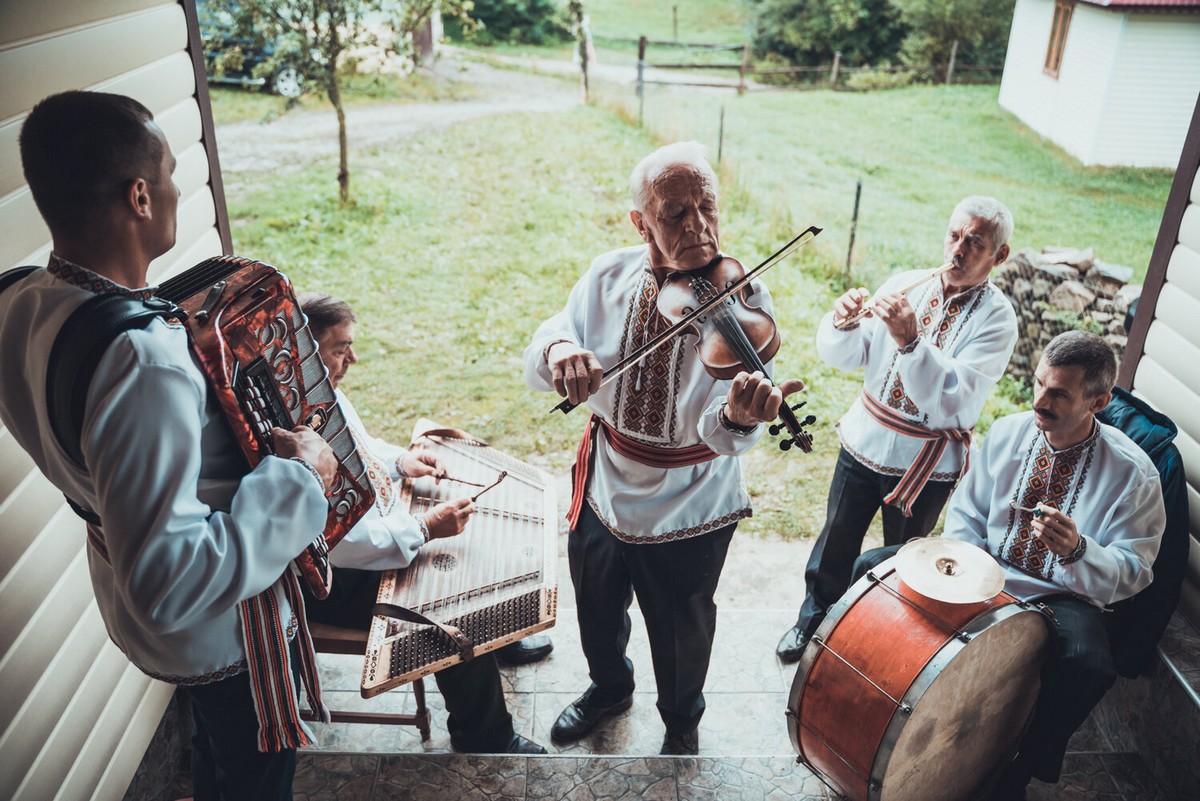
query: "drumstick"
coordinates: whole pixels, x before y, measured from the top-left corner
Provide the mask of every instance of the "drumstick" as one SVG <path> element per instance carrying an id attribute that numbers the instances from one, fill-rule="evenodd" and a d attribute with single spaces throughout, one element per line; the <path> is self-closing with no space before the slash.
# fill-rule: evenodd
<path id="1" fill-rule="evenodd" d="M 470 499 L 472 503 L 476 502 L 481 495 L 501 483 L 508 475 L 507 471 L 501 471 L 496 481 L 481 490 Z"/>
<path id="2" fill-rule="evenodd" d="M 935 277 L 956 266 L 953 260 L 937 268 L 898 291 L 900 295 L 905 294 Z M 850 325 L 855 323 L 871 311 L 872 306 L 865 306 L 858 311 L 848 317 L 833 322 L 835 329 L 841 330 Z"/>

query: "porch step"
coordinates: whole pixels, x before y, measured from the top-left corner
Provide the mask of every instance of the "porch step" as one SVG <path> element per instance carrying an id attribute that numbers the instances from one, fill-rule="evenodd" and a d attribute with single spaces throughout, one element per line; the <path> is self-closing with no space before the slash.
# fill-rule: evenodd
<path id="1" fill-rule="evenodd" d="M 796 666 L 782 666 L 772 653 L 776 640 L 794 620 L 794 609 L 721 610 L 706 692 L 707 709 L 700 728 L 700 755 L 689 758 L 657 756 L 664 730 L 657 711 L 648 644 L 636 609 L 629 653 L 638 673 L 633 709 L 626 714 L 603 721 L 586 739 L 558 747 L 547 735 L 559 712 L 587 686 L 587 669 L 579 645 L 573 609 L 560 609 L 559 625 L 549 631 L 556 649 L 544 662 L 501 670 L 516 730 L 546 746 L 553 753 L 540 757 L 458 755 L 450 752 L 442 698 L 430 680 L 426 699 L 433 716 L 432 738 L 425 743 L 410 727 L 351 724 L 317 725 L 318 749 L 300 752 L 295 794 L 310 801 L 327 798 L 380 799 L 561 799 L 808 799 L 830 801 L 838 797 L 815 775 L 798 763 L 787 732 L 785 713 Z M 1136 753 L 1117 751 L 1108 735 L 1092 719 L 1075 735 L 1059 785 L 1032 784 L 1029 801 L 1086 798 L 1113 801 L 1171 801 L 1158 790 L 1144 761 Z M 388 712 L 413 710 L 412 694 L 405 687 L 369 700 L 358 694 L 362 658 L 321 655 L 323 689 L 332 707 Z"/>

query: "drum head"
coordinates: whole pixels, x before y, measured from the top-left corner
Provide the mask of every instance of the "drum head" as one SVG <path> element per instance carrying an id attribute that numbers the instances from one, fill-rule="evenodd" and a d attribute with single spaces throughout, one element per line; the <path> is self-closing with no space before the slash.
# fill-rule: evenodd
<path id="1" fill-rule="evenodd" d="M 924 672 L 936 676 L 922 694 L 920 677 L 904 699 L 916 705 L 905 723 L 903 712 L 897 712 L 880 751 L 887 750 L 889 738 L 894 743 L 882 782 L 880 801 L 961 801 L 972 796 L 1013 754 L 1033 710 L 1040 685 L 1040 671 L 1050 639 L 1050 630 L 1045 616 L 1032 610 L 1020 610 L 1014 604 L 1012 614 L 989 626 L 954 654 L 940 654 Z"/>

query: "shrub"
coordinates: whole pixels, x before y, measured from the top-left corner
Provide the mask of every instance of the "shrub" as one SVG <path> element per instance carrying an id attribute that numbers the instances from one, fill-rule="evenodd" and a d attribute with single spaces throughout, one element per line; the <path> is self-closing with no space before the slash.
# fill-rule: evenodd
<path id="1" fill-rule="evenodd" d="M 485 45 L 504 43 L 540 45 L 572 40 L 572 36 L 569 23 L 552 0 L 475 0 L 474 7 L 469 16 L 479 24 L 475 31 L 464 31 L 460 23 L 454 20 L 447 20 L 445 27 L 447 35 L 454 39 L 471 41 L 476 44 Z"/>
<path id="2" fill-rule="evenodd" d="M 886 68 L 873 68 L 847 73 L 842 83 L 844 88 L 854 90 L 876 90 L 898 88 L 910 85 L 915 81 L 917 76 L 913 71 L 906 69 L 897 70 Z"/>

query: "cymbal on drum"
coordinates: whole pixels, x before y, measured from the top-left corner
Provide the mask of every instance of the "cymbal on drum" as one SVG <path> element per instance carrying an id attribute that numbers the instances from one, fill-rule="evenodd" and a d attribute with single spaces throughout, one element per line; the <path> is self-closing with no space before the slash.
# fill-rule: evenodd
<path id="1" fill-rule="evenodd" d="M 903 546 L 893 559 L 896 572 L 902 581 L 913 590 L 931 599 L 951 603 L 977 603 L 993 598 L 1002 591 L 1005 581 L 1003 570 L 993 557 L 982 549 L 963 541 L 945 537 L 931 537 L 911 541 Z"/>

